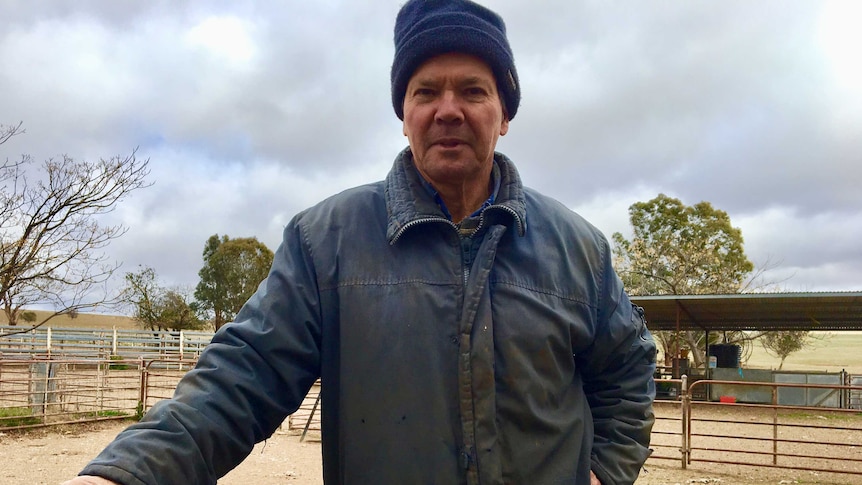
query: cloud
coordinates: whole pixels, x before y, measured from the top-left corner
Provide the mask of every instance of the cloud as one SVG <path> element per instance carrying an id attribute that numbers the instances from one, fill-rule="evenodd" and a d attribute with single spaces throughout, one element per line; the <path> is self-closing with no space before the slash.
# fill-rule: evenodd
<path id="1" fill-rule="evenodd" d="M 855 243 L 862 238 L 862 214 L 857 211 L 829 211 L 812 215 L 788 207 L 772 207 L 764 210 L 739 216 L 733 220 L 734 225 L 741 228 L 745 241 L 745 246 L 750 259 L 763 267 L 768 261 L 777 266 L 765 275 L 765 280 L 777 283 L 783 287 L 814 291 L 862 289 L 862 278 L 858 270 L 862 261 L 862 247 Z"/>
<path id="2" fill-rule="evenodd" d="M 204 241 L 213 233 L 257 237 L 271 247 L 277 246 L 282 226 L 300 210 L 343 188 L 382 178 L 405 141 L 391 107 L 389 79 L 393 22 L 401 1 L 359 2 L 330 1 L 277 3 L 159 1 L 124 4 L 88 0 L 36 2 L 13 0 L 0 4 L 0 123 L 24 122 L 27 133 L 0 147 L 0 157 L 31 153 L 37 160 L 64 153 L 77 158 L 104 158 L 138 149 L 138 156 L 150 159 L 154 186 L 134 194 L 109 220 L 128 225 L 128 234 L 110 246 L 111 255 L 133 269 L 138 264 L 154 266 L 166 281 L 195 283 Z M 742 228 L 749 256 L 783 261 L 780 271 L 797 287 L 862 289 L 858 242 L 862 140 L 862 92 L 855 52 L 840 41 L 860 35 L 846 21 L 854 12 L 845 2 L 799 3 L 790 8 L 780 1 L 669 4 L 655 1 L 627 4 L 552 1 L 538 8 L 532 3 L 513 0 L 486 1 L 505 18 L 522 84 L 522 106 L 498 148 L 515 161 L 526 183 L 578 210 L 606 234 L 628 231 L 627 206 L 664 192 L 691 204 L 707 199 Z"/>

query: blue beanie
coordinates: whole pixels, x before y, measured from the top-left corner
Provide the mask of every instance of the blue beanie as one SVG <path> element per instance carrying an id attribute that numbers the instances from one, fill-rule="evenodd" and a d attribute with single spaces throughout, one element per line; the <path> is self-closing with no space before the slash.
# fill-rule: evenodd
<path id="1" fill-rule="evenodd" d="M 505 25 L 501 17 L 492 11 L 469 0 L 410 0 L 401 8 L 396 20 L 394 32 L 395 55 L 391 71 L 392 104 L 398 117 L 403 120 L 403 103 L 408 82 L 417 68 L 429 58 L 445 53 L 456 52 L 474 55 L 486 61 L 493 71 L 504 110 L 510 120 L 515 116 L 520 102 L 520 89 L 512 52 L 507 39 Z"/>

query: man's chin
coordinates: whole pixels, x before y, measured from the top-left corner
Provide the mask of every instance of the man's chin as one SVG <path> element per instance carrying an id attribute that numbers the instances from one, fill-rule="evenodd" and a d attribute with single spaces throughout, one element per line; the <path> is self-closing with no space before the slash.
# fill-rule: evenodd
<path id="1" fill-rule="evenodd" d="M 461 184 L 476 177 L 481 177 L 488 172 L 474 159 L 435 157 L 420 167 L 420 172 L 427 180 L 433 184 Z"/>

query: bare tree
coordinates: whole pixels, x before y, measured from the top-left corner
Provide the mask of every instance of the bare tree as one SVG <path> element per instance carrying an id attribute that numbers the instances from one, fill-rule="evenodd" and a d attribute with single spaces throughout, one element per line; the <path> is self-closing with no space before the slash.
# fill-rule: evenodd
<path id="1" fill-rule="evenodd" d="M 126 285 L 121 294 L 121 303 L 131 308 L 133 317 L 141 327 L 151 330 L 161 329 L 160 312 L 157 308 L 159 300 L 165 290 L 160 286 L 154 269 L 150 267 L 141 267 L 139 271 L 126 273 L 125 277 Z"/>
<path id="2" fill-rule="evenodd" d="M 198 315 L 198 305 L 192 300 L 189 288 L 176 287 L 172 289 L 164 287 L 159 283 L 155 270 L 150 267 L 142 267 L 136 272 L 125 273 L 126 285 L 122 294 L 122 303 L 131 308 L 133 316 L 141 327 L 151 330 L 196 330 L 206 325 Z"/>
<path id="3" fill-rule="evenodd" d="M 79 161 L 65 155 L 58 159 L 45 160 L 36 170 L 26 170 L 37 164 L 26 154 L 17 162 L 6 161 L 0 168 L 0 256 L 0 305 L 10 325 L 16 325 L 23 308 L 37 306 L 52 308 L 53 312 L 31 327 L 13 333 L 20 333 L 41 326 L 55 316 L 108 304 L 116 297 L 109 294 L 107 282 L 119 264 L 110 262 L 102 250 L 113 240 L 123 235 L 127 229 L 121 225 L 102 225 L 99 216 L 112 212 L 118 203 L 135 190 L 149 185 L 146 181 L 149 160 L 138 160 L 134 151 L 129 155 L 95 161 Z M 11 128 L 0 125 L 0 145 L 21 132 L 20 124 Z"/>
<path id="4" fill-rule="evenodd" d="M 12 137 L 19 134 L 23 134 L 25 131 L 22 127 L 24 122 L 20 122 L 16 125 L 6 125 L 0 124 L 0 146 L 7 141 Z"/>

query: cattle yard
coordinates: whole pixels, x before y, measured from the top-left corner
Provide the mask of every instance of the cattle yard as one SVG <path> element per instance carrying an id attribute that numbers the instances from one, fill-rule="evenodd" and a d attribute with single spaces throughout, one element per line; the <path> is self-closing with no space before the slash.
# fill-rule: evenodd
<path id="1" fill-rule="evenodd" d="M 680 379 L 659 379 L 659 388 L 675 389 L 656 401 L 656 423 L 652 436 L 653 455 L 648 462 L 683 469 L 714 464 L 731 466 L 735 469 L 776 469 L 815 473 L 819 477 L 836 477 L 832 483 L 855 483 L 862 479 L 862 412 L 853 396 L 862 392 L 862 388 L 848 385 L 781 382 L 745 382 L 701 379 L 691 383 L 684 377 Z M 61 338 L 67 351 L 71 340 L 90 349 L 89 356 L 81 348 L 65 357 L 53 347 L 51 355 L 40 351 L 27 358 L 21 340 L 13 353 L 5 349 L 0 360 L 0 432 L 140 417 L 159 400 L 170 397 L 178 381 L 194 364 L 201 348 L 186 348 L 181 359 L 179 349 L 186 336 L 149 335 L 147 342 L 139 335 L 127 342 L 112 333 L 81 344 L 81 337 Z M 308 433 L 320 437 L 320 382 L 312 388 L 301 408 L 284 422 L 283 431 L 296 433 L 302 442 Z M 814 402 L 828 405 L 785 405 L 781 396 L 814 395 Z M 740 396 L 762 396 L 755 402 L 745 402 L 729 396 L 711 399 L 732 389 Z M 30 337 L 29 346 L 43 348 L 44 343 Z"/>

